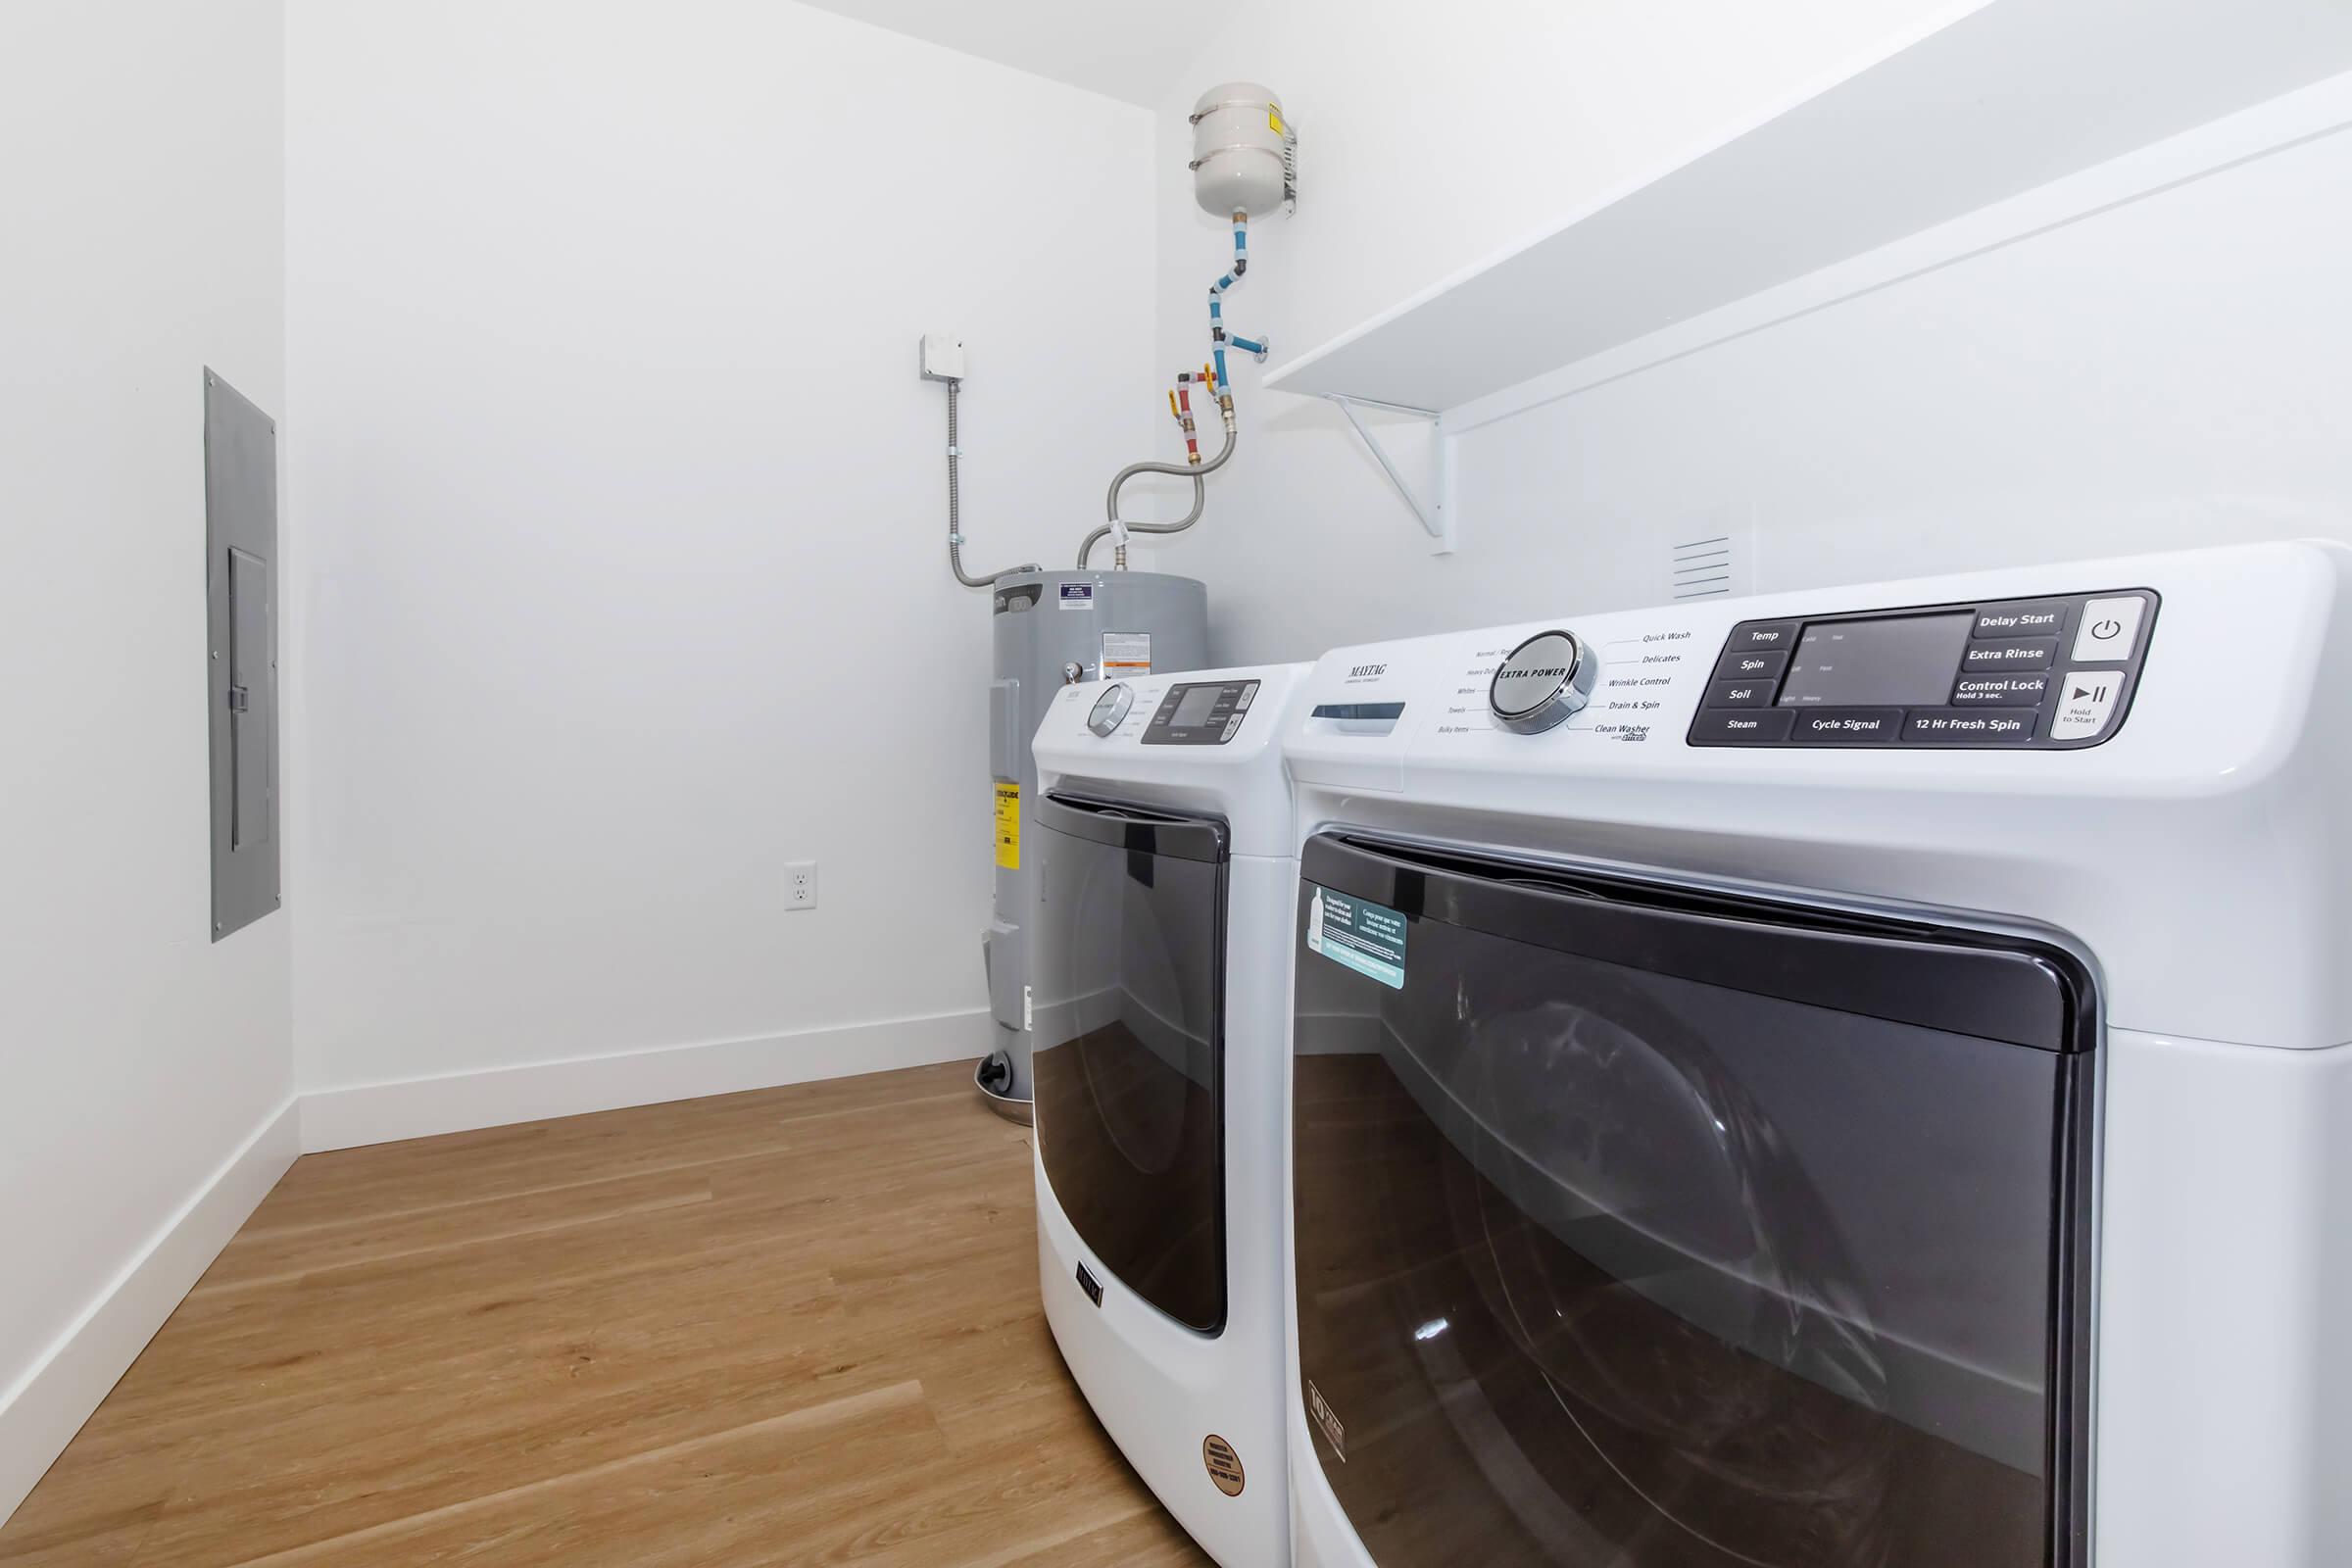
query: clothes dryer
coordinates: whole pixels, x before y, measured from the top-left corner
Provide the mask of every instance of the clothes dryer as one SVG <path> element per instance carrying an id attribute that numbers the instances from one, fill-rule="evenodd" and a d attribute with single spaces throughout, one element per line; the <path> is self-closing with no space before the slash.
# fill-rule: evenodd
<path id="1" fill-rule="evenodd" d="M 1308 666 L 1299 664 L 1075 685 L 1055 694 L 1034 742 L 1041 786 L 1029 824 L 1039 886 L 1033 1022 L 1040 1279 L 1048 1320 L 1070 1369 L 1110 1435 L 1174 1516 L 1225 1568 L 1279 1568 L 1287 1559 L 1288 1519 L 1283 1413 L 1282 1162 L 1296 841 L 1279 741 Z"/>

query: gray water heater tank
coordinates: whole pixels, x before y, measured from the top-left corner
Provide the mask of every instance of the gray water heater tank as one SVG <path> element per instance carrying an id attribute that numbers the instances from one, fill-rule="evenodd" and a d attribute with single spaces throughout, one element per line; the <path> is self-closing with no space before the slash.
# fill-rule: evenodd
<path id="1" fill-rule="evenodd" d="M 1038 778 L 1031 743 L 1054 694 L 1064 684 L 1213 667 L 1208 660 L 1205 586 L 1196 579 L 1146 571 L 1018 571 L 993 582 L 994 667 L 990 696 L 990 761 L 995 801 L 996 870 L 992 920 L 982 939 L 998 1054 L 983 1070 L 983 1087 L 1009 1114 L 1023 1114 L 1031 1096 L 1031 1039 L 1027 1024 L 1032 965 L 1029 945 L 1036 892 L 1026 838 Z"/>

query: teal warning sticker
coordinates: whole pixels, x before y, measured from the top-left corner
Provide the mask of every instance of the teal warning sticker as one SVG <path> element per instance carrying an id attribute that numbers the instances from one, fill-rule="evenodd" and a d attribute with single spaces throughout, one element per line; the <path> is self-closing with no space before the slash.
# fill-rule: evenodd
<path id="1" fill-rule="evenodd" d="M 1308 914 L 1306 941 L 1308 950 L 1396 990 L 1404 985 L 1406 920 L 1398 911 L 1317 886 L 1313 892 Z"/>

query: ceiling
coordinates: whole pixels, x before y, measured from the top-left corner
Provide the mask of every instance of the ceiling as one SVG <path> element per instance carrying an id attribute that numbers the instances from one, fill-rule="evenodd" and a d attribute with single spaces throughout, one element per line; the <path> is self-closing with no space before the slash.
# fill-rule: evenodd
<path id="1" fill-rule="evenodd" d="M 1179 5 L 1160 0 L 807 0 L 820 9 L 1148 108 L 1158 108 L 1184 85 L 1185 74 L 1203 43 L 1242 10 L 1244 0 L 1189 0 Z"/>

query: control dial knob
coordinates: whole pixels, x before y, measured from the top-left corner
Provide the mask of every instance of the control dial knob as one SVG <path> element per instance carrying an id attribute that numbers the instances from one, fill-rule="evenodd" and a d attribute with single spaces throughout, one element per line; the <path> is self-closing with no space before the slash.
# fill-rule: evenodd
<path id="1" fill-rule="evenodd" d="M 1133 692 L 1125 683 L 1112 683 L 1096 701 L 1087 721 L 1087 726 L 1096 736 L 1107 738 L 1114 732 L 1129 713 L 1133 703 Z"/>
<path id="2" fill-rule="evenodd" d="M 1490 685 L 1489 702 L 1491 712 L 1503 727 L 1525 734 L 1541 733 L 1558 725 L 1586 706 L 1596 683 L 1598 661 L 1581 639 L 1565 629 L 1548 629 L 1526 639 L 1499 663 Z"/>

